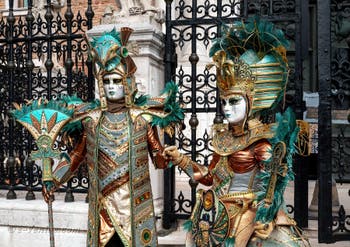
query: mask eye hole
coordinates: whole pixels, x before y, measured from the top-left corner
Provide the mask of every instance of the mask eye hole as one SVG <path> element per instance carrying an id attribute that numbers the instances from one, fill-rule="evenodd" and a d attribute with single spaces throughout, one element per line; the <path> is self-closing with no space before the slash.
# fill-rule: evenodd
<path id="1" fill-rule="evenodd" d="M 229 101 L 229 105 L 235 105 L 239 103 L 241 99 L 239 98 L 230 98 Z"/>
<path id="2" fill-rule="evenodd" d="M 120 78 L 117 78 L 113 79 L 113 81 L 114 84 L 118 84 L 122 83 L 122 79 Z"/>
<path id="3" fill-rule="evenodd" d="M 228 102 L 224 99 L 223 100 L 222 98 L 221 103 L 224 107 L 227 103 Z"/>

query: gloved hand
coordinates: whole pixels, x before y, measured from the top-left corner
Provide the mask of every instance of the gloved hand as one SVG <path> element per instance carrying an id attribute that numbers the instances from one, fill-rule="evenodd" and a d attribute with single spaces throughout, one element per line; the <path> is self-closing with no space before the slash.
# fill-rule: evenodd
<path id="1" fill-rule="evenodd" d="M 179 159 L 181 155 L 181 153 L 179 152 L 177 147 L 175 146 L 167 146 L 169 147 L 165 147 L 162 154 L 164 157 L 173 161 L 175 161 Z"/>
<path id="2" fill-rule="evenodd" d="M 266 223 L 264 224 L 260 222 L 256 222 L 254 226 L 254 233 L 256 237 L 263 239 L 267 239 L 271 233 L 274 228 L 274 226 L 273 222 Z"/>

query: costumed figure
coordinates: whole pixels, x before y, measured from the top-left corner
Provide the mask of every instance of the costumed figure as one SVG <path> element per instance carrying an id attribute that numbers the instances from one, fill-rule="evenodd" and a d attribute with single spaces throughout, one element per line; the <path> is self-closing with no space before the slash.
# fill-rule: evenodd
<path id="1" fill-rule="evenodd" d="M 149 154 L 156 168 L 164 169 L 168 167 L 168 162 L 162 155 L 163 148 L 159 140 L 158 127 L 170 133 L 177 122 L 183 120 L 183 113 L 179 105 L 176 101 L 177 87 L 173 82 L 167 83 L 161 96 L 152 98 L 145 95 L 138 95 L 134 75 L 136 67 L 127 50 L 126 45 L 132 29 L 122 27 L 120 33 L 114 30 L 98 38 L 94 38 L 90 45 L 91 55 L 97 65 L 95 73 L 98 83 L 100 99 L 89 103 L 84 103 L 76 97 L 65 97 L 60 100 L 60 105 L 65 104 L 69 110 L 75 109 L 71 120 L 63 127 L 63 139 L 73 140 L 72 150 L 62 157 L 51 175 L 45 180 L 44 195 L 46 196 L 71 178 L 84 160 L 87 164 L 89 179 L 89 200 L 87 246 L 91 247 L 116 246 L 157 246 L 157 238 L 149 170 Z"/>
<path id="2" fill-rule="evenodd" d="M 297 149 L 295 143 L 299 132 L 293 112 L 288 108 L 283 114 L 276 114 L 276 122 L 268 124 L 261 121 L 261 117 L 267 114 L 279 104 L 284 98 L 288 74 L 288 66 L 286 56 L 286 47 L 288 43 L 282 31 L 269 22 L 256 19 L 251 19 L 246 22 L 235 22 L 232 27 L 225 27 L 223 37 L 216 41 L 210 51 L 214 62 L 211 67 L 215 66 L 217 70 L 217 82 L 223 113 L 226 119 L 223 124 L 214 124 L 212 144 L 214 152 L 209 167 L 202 166 L 179 152 L 175 146 L 165 148 L 163 155 L 172 157 L 174 165 L 177 165 L 193 179 L 211 188 L 206 191 L 201 189 L 197 192 L 196 201 L 191 217 L 185 224 L 185 228 L 189 231 L 187 246 L 270 246 L 301 246 L 309 245 L 296 226 L 295 221 L 287 216 L 284 209 L 283 194 L 288 182 L 293 179 L 292 162 L 292 155 Z"/>

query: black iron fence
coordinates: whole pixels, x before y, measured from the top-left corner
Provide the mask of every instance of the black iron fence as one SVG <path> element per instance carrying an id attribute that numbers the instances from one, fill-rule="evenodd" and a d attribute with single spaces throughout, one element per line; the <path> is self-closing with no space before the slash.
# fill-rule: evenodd
<path id="1" fill-rule="evenodd" d="M 36 99 L 40 97 L 50 99 L 62 94 L 77 94 L 84 99 L 88 100 L 94 98 L 94 80 L 92 74 L 92 63 L 87 56 L 88 47 L 84 36 L 86 30 L 92 28 L 92 19 L 94 15 L 92 8 L 91 0 L 87 1 L 85 12 L 72 13 L 71 0 L 67 0 L 65 8 L 59 9 L 55 8 L 50 0 L 46 0 L 46 5 L 41 9 L 34 5 L 32 0 L 28 0 L 27 13 L 22 16 L 15 15 L 13 0 L 9 0 L 9 9 L 0 20 L 0 145 L 0 189 L 8 190 L 7 198 L 12 199 L 16 198 L 15 190 L 27 190 L 26 200 L 35 199 L 33 190 L 41 190 L 41 167 L 28 158 L 28 153 L 36 148 L 29 133 L 25 130 L 10 117 L 8 112 L 12 107 L 12 102 L 25 103 L 24 99 Z M 73 200 L 71 190 L 82 191 L 87 191 L 87 174 L 83 166 L 74 178 L 68 182 L 67 186 L 63 190 L 67 191 L 66 201 Z"/>
<path id="2" fill-rule="evenodd" d="M 319 178 L 320 188 L 318 210 L 319 208 L 319 241 L 329 243 L 341 240 L 350 240 L 350 215 L 347 215 L 344 205 L 340 205 L 337 215 L 332 214 L 332 178 L 336 179 L 339 183 L 345 182 L 349 180 L 349 157 L 350 153 L 349 116 L 350 89 L 349 78 L 349 63 L 350 45 L 349 41 L 350 33 L 350 17 L 349 13 L 350 5 L 350 1 L 345 0 L 341 1 L 325 0 L 327 1 L 318 1 L 318 24 L 320 28 L 318 30 L 318 73 L 320 102 L 318 111 L 319 161 Z"/>
<path id="3" fill-rule="evenodd" d="M 231 23 L 235 20 L 248 17 L 254 14 L 270 20 L 283 29 L 291 43 L 288 55 L 291 69 L 288 92 L 287 103 L 293 106 L 297 114 L 297 118 L 302 119 L 305 108 L 303 102 L 303 90 L 308 82 L 307 89 L 318 91 L 320 101 L 318 113 L 319 125 L 318 155 L 320 192 L 319 197 L 319 242 L 331 242 L 350 239 L 350 217 L 344 206 L 340 206 L 337 214 L 332 216 L 332 176 L 339 182 L 348 182 L 350 169 L 349 162 L 350 148 L 349 125 L 346 121 L 349 113 L 349 88 L 350 0 L 326 0 L 220 0 L 216 1 L 202 0 L 166 0 L 166 50 L 164 59 L 166 67 L 166 81 L 173 79 L 180 85 L 180 99 L 184 106 L 186 113 L 185 128 L 178 135 L 176 140 L 180 148 L 198 162 L 207 165 L 211 158 L 210 134 L 209 126 L 200 125 L 209 118 L 214 122 L 221 122 L 222 118 L 216 97 L 215 74 L 204 67 L 208 61 L 208 50 L 212 41 L 221 35 L 220 27 L 221 23 Z M 86 30 L 92 28 L 93 13 L 91 0 L 87 1 L 84 12 L 72 13 L 71 0 L 66 0 L 66 6 L 59 11 L 53 8 L 50 0 L 46 1 L 45 8 L 40 10 L 28 0 L 27 13 L 22 16 L 15 15 L 13 0 L 9 0 L 9 9 L 0 20 L 0 189 L 8 190 L 7 199 L 16 199 L 16 190 L 27 190 L 26 200 L 35 199 L 33 191 L 41 189 L 41 167 L 29 159 L 27 153 L 36 148 L 29 134 L 8 115 L 12 102 L 24 103 L 24 99 L 29 99 L 42 97 L 53 98 L 60 94 L 71 94 L 76 93 L 85 100 L 93 99 L 94 80 L 92 74 L 92 63 L 86 55 L 87 45 L 84 36 Z M 174 167 L 165 171 L 164 216 L 164 227 L 169 228 L 177 218 L 189 218 L 197 185 L 194 181 L 190 181 Z M 306 192 L 308 187 L 306 166 L 300 165 L 304 161 L 299 156 L 295 166 L 296 179 L 295 184 L 294 215 L 300 226 L 307 227 L 308 196 Z M 86 191 L 89 182 L 84 166 L 63 190 L 67 191 L 66 200 L 73 200 L 71 191 Z M 332 121 L 337 114 L 344 117 L 342 122 Z M 178 182 L 182 180 L 189 184 L 183 188 Z"/>

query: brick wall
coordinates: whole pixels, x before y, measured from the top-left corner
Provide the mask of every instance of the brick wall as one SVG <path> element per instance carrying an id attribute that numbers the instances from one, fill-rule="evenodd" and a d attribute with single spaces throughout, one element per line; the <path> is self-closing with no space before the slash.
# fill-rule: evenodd
<path id="1" fill-rule="evenodd" d="M 2 1 L 0 1 L 0 9 L 4 9 L 5 7 L 5 2 L 6 0 Z"/>
<path id="2" fill-rule="evenodd" d="M 117 1 L 118 0 L 92 0 L 92 6 L 94 13 L 93 25 L 98 25 L 105 10 L 108 6 L 110 6 L 116 10 L 118 10 Z M 76 14 L 78 10 L 80 10 L 82 15 L 83 13 L 85 16 L 85 13 L 87 5 L 87 0 L 76 0 L 72 1 L 72 8 L 74 13 Z"/>
<path id="3" fill-rule="evenodd" d="M 93 25 L 98 25 L 103 14 L 107 6 L 110 6 L 116 10 L 118 10 L 117 0 L 92 0 L 92 5 L 94 13 L 95 13 L 93 21 Z M 87 0 L 72 0 L 72 6 L 73 12 L 76 16 L 79 10 L 81 14 L 85 17 L 85 12 L 87 8 Z M 0 10 L 4 10 L 5 8 L 5 1 L 9 1 L 7 0 L 4 0 L 0 1 Z M 61 12 L 62 12 L 63 16 L 66 9 L 67 8 L 62 8 Z M 0 17 L 2 16 L 2 12 L 0 12 Z"/>

